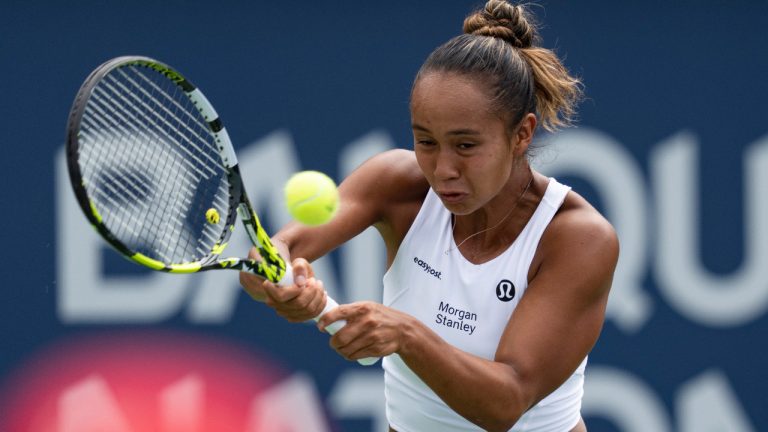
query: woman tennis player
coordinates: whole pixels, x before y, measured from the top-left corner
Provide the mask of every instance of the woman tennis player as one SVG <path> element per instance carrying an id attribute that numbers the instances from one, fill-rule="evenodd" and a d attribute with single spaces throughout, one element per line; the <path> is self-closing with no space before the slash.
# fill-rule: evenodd
<path id="1" fill-rule="evenodd" d="M 304 321 L 319 314 L 325 303 L 324 290 L 308 263 L 374 225 L 383 237 L 388 253 L 388 270 L 384 278 L 383 304 L 361 302 L 343 305 L 326 314 L 318 323 L 320 328 L 344 318 L 349 324 L 331 338 L 331 345 L 346 359 L 383 356 L 387 410 L 391 430 L 399 432 L 452 431 L 586 431 L 580 413 L 586 358 L 600 333 L 619 248 L 615 230 L 588 202 L 564 185 L 533 170 L 528 161 L 528 150 L 538 126 L 550 130 L 569 124 L 581 94 L 579 81 L 571 76 L 553 52 L 538 46 L 538 34 L 525 7 L 498 0 L 492 0 L 464 21 L 464 32 L 436 49 L 423 64 L 414 81 L 410 103 L 414 144 L 413 151 L 393 150 L 370 159 L 340 184 L 340 212 L 329 224 L 313 229 L 290 223 L 273 238 L 281 250 L 293 259 L 296 286 L 277 287 L 243 272 L 241 282 L 252 297 L 264 301 L 289 321 Z"/>

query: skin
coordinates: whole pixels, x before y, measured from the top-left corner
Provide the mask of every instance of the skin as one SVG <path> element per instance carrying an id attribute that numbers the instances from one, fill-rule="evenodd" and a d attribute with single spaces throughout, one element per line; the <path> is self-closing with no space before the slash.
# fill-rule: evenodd
<path id="1" fill-rule="evenodd" d="M 371 158 L 340 185 L 341 208 L 331 223 L 313 229 L 290 223 L 274 237 L 279 249 L 294 259 L 296 286 L 279 287 L 242 272 L 240 281 L 251 296 L 263 301 L 290 322 L 302 322 L 319 314 L 326 302 L 322 282 L 314 277 L 309 261 L 322 256 L 370 226 L 378 228 L 387 248 L 389 266 L 431 186 L 455 217 L 454 237 L 462 254 L 473 263 L 487 262 L 504 252 L 520 233 L 544 195 L 549 179 L 531 169 L 525 155 L 538 123 L 535 114 L 528 113 L 516 127 L 508 128 L 508 116 L 495 112 L 489 101 L 489 92 L 481 81 L 457 74 L 429 73 L 415 85 L 411 102 L 414 151 L 396 150 Z M 341 318 L 349 324 L 331 338 L 330 345 L 343 357 L 352 360 L 395 353 L 453 410 L 487 431 L 506 431 L 531 407 L 562 384 L 571 375 L 596 342 L 603 323 L 609 290 L 618 256 L 618 241 L 614 229 L 586 200 L 570 191 L 541 239 L 528 274 L 529 286 L 505 329 L 493 360 L 476 357 L 446 343 L 435 333 L 413 317 L 375 302 L 360 302 L 343 305 L 325 314 L 317 324 L 320 329 Z M 587 431 L 582 421 L 572 431 Z"/>

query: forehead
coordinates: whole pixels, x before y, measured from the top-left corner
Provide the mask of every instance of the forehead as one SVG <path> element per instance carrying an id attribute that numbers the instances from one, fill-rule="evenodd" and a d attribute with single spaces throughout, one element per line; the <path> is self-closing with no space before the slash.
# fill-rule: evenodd
<path id="1" fill-rule="evenodd" d="M 494 114 L 491 97 L 486 84 L 481 79 L 466 75 L 452 73 L 432 72 L 423 76 L 415 83 L 411 98 L 411 113 L 414 120 L 427 121 L 439 121 L 462 122 L 499 120 L 498 116 Z"/>

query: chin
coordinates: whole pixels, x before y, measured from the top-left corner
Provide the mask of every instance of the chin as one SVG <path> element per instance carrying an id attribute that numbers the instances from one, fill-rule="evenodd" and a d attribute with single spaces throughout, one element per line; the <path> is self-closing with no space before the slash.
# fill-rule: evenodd
<path id="1" fill-rule="evenodd" d="M 452 203 L 447 203 L 442 200 L 443 206 L 453 214 L 457 216 L 462 216 L 470 214 L 476 211 L 471 207 L 467 206 L 465 202 L 456 203 L 450 202 Z"/>

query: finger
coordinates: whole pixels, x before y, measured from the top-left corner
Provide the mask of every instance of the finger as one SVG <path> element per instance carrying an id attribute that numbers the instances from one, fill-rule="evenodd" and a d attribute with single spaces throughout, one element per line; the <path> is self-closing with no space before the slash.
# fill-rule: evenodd
<path id="1" fill-rule="evenodd" d="M 376 343 L 361 338 L 357 338 L 352 342 L 342 347 L 334 348 L 339 355 L 350 361 L 373 357 L 382 357 L 381 350 Z"/>
<path id="2" fill-rule="evenodd" d="M 324 301 L 324 292 L 318 292 L 306 295 L 303 294 L 290 302 L 280 305 L 280 314 L 291 321 L 298 322 L 303 322 L 313 319 L 319 313 L 318 308 L 321 312 L 322 304 Z"/>
<path id="3" fill-rule="evenodd" d="M 261 258 L 257 248 L 255 247 L 251 247 L 250 251 L 249 249 L 248 258 L 251 259 L 256 260 L 260 260 Z"/>
<path id="4" fill-rule="evenodd" d="M 263 292 L 265 296 L 265 302 L 268 306 L 273 307 L 277 304 L 277 302 L 274 296 L 274 291 L 275 287 L 271 282 L 267 281 L 263 281 L 262 284 Z"/>
<path id="5" fill-rule="evenodd" d="M 303 291 L 295 286 L 279 286 L 269 281 L 264 281 L 263 283 L 264 291 L 269 299 L 276 303 L 286 303 L 296 297 Z"/>
<path id="6" fill-rule="evenodd" d="M 324 308 L 327 300 L 327 294 L 324 288 L 324 285 L 322 281 L 318 280 L 317 285 L 320 291 L 313 297 L 307 307 L 311 314 L 312 319 L 320 315 Z"/>
<path id="7" fill-rule="evenodd" d="M 327 301 L 327 296 L 323 282 L 312 277 L 308 279 L 307 286 L 302 293 L 303 296 L 297 304 L 308 314 L 307 319 L 313 319 L 321 314 Z"/>
<path id="8" fill-rule="evenodd" d="M 310 264 L 306 259 L 302 258 L 298 258 L 292 261 L 294 281 L 295 284 L 299 286 L 304 287 L 308 278 L 314 277 L 314 273 L 312 268 Z"/>
<path id="9" fill-rule="evenodd" d="M 254 275 L 249 272 L 240 272 L 239 279 L 240 283 L 244 290 L 249 296 L 255 300 L 260 301 L 265 301 L 267 297 L 264 290 L 262 286 L 263 281 Z"/>
<path id="10" fill-rule="evenodd" d="M 255 276 L 252 272 L 242 271 L 239 274 L 239 279 L 242 286 L 246 289 L 256 289 L 260 288 L 261 284 L 262 284 L 263 280 Z"/>
<path id="11" fill-rule="evenodd" d="M 284 310 L 291 311 L 302 312 L 306 314 L 310 314 L 314 312 L 312 304 L 318 303 L 322 300 L 324 293 L 318 286 L 317 282 L 311 277 L 308 282 L 307 288 L 303 289 L 296 287 L 290 287 L 297 290 L 298 294 L 294 297 L 287 300 L 283 303 Z"/>
<path id="12" fill-rule="evenodd" d="M 331 324 L 340 320 L 348 320 L 354 315 L 352 310 L 353 306 L 352 304 L 348 304 L 342 305 L 332 309 L 324 314 L 320 317 L 317 323 L 317 327 L 322 331 L 326 331 L 326 327 Z"/>
<path id="13" fill-rule="evenodd" d="M 338 354 L 348 360 L 358 360 L 364 358 L 377 357 L 381 357 L 395 352 L 395 344 L 384 334 L 377 332 L 370 332 L 363 330 L 361 326 L 355 324 L 347 328 L 345 327 L 342 334 L 342 331 L 331 337 L 329 344 Z"/>
<path id="14" fill-rule="evenodd" d="M 345 327 L 329 339 L 330 346 L 346 359 L 351 360 L 358 360 L 366 358 L 380 358 L 397 352 L 399 348 L 398 335 L 390 329 L 383 328 L 377 324 L 363 318 Z"/>

